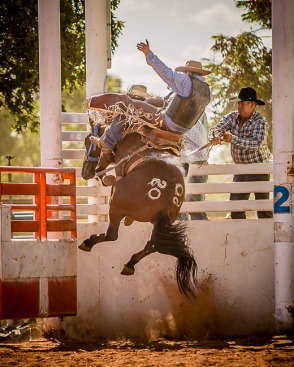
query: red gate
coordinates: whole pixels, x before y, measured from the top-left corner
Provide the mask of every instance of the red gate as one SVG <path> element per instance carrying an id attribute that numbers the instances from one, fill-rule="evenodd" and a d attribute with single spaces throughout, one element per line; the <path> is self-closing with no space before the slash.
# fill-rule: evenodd
<path id="1" fill-rule="evenodd" d="M 19 211 L 33 211 L 35 215 L 31 220 L 22 219 L 22 220 L 11 219 L 11 232 L 35 232 L 35 238 L 43 240 L 47 239 L 48 232 L 58 232 L 71 231 L 71 238 L 76 238 L 76 185 L 75 183 L 76 177 L 74 169 L 35 168 L 34 168 L 20 167 L 0 167 L 0 200 L 3 204 L 6 196 L 6 203 L 11 205 L 12 212 Z M 13 174 L 16 176 L 20 174 L 30 174 L 32 178 L 31 182 L 13 182 Z M 30 197 L 31 203 L 21 204 L 16 204 L 15 196 L 19 202 L 21 197 Z M 53 216 L 62 212 L 70 212 L 69 219 L 65 219 L 58 217 L 57 219 Z M 7 174 L 8 181 L 3 182 L 3 174 Z M 58 202 L 54 203 L 58 197 L 62 199 L 63 203 Z M 58 184 L 50 183 L 46 182 L 50 180 L 52 182 L 58 182 Z M 68 198 L 68 203 L 63 202 Z"/>

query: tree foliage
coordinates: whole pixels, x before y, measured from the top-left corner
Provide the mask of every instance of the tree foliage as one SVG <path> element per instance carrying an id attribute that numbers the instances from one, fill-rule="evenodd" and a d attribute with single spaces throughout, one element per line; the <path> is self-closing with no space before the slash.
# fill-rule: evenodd
<path id="1" fill-rule="evenodd" d="M 271 146 L 272 98 L 272 50 L 264 46 L 262 38 L 258 36 L 256 31 L 244 32 L 235 37 L 219 34 L 212 37 L 214 44 L 212 47 L 213 57 L 207 60 L 206 66 L 211 72 L 207 80 L 211 87 L 213 97 L 211 105 L 212 118 L 211 121 L 213 125 L 219 122 L 220 117 L 232 110 L 237 107 L 229 102 L 229 98 L 236 96 L 241 88 L 249 86 L 256 89 L 258 97 L 266 102 L 266 104 L 261 111 L 269 123 L 270 127 L 270 131 L 268 140 L 269 146 Z M 269 6 L 270 1 L 266 0 L 251 0 L 247 1 L 237 1 L 237 7 L 245 6 L 249 11 L 241 17 L 245 20 L 258 21 L 262 24 L 267 23 L 268 11 L 264 11 L 265 17 L 261 18 L 260 7 L 263 4 Z"/>
<path id="2" fill-rule="evenodd" d="M 211 85 L 214 99 L 213 104 L 214 112 L 217 117 L 224 113 L 227 113 L 230 108 L 228 104 L 228 99 L 235 96 L 242 87 L 251 86 L 257 90 L 258 96 L 263 98 L 269 104 L 271 104 L 271 82 L 269 86 L 271 75 L 271 59 L 272 55 L 271 50 L 264 46 L 261 39 L 252 32 L 245 32 L 235 37 L 225 36 L 221 34 L 212 37 L 215 41 L 212 51 L 214 52 L 215 56 L 213 60 L 206 60 L 209 62 L 206 67 L 212 72 L 208 80 Z"/>
<path id="3" fill-rule="evenodd" d="M 40 166 L 40 137 L 38 133 L 32 134 L 28 129 L 21 134 L 19 134 L 11 129 L 13 124 L 13 120 L 10 117 L 4 118 L 3 114 L 7 113 L 3 107 L 0 113 L 1 127 L 0 161 L 0 165 L 4 166 L 8 165 L 8 161 L 7 156 L 15 157 L 11 161 L 11 166 L 28 166 L 26 167 Z"/>
<path id="4" fill-rule="evenodd" d="M 2 0 L 0 4 L 0 110 L 4 110 L 8 113 L 2 115 L 13 119 L 12 129 L 19 133 L 28 129 L 35 133 L 38 129 L 39 119 L 36 113 L 39 89 L 38 20 L 38 0 Z M 85 39 L 84 35 L 85 23 L 85 17 L 84 0 L 60 0 L 61 53 L 62 60 L 61 64 L 62 74 L 62 90 L 70 93 L 85 84 Z M 117 20 L 113 12 L 118 6 L 121 0 L 111 0 L 112 53 L 118 45 L 118 38 L 122 31 L 125 22 Z"/>
<path id="5" fill-rule="evenodd" d="M 32 134 L 29 129 L 19 134 L 11 130 L 14 121 L 10 118 L 4 118 L 4 114 L 8 112 L 3 108 L 0 113 L 1 129 L 0 160 L 0 165 L 4 166 L 8 164 L 8 160 L 6 157 L 10 155 L 14 157 L 11 162 L 12 165 L 21 166 L 35 167 L 40 165 L 40 136 L 39 132 Z M 72 93 L 62 92 L 62 103 L 63 111 L 68 111 L 80 113 L 85 111 L 86 87 L 84 84 L 83 86 L 77 89 Z M 108 76 L 107 87 L 108 92 L 121 92 L 122 82 L 120 78 L 113 76 Z M 77 124 L 67 124 L 66 129 L 68 130 L 77 131 Z M 86 128 L 84 125 L 82 129 Z"/>
<path id="6" fill-rule="evenodd" d="M 68 111 L 73 112 L 77 112 L 81 113 L 85 111 L 86 89 L 85 84 L 83 86 L 77 89 L 73 93 L 63 92 L 62 95 L 62 109 L 64 113 Z M 120 78 L 113 75 L 108 75 L 107 80 L 107 92 L 118 93 L 122 93 L 122 81 Z"/>
<path id="7" fill-rule="evenodd" d="M 237 8 L 244 8 L 248 10 L 248 12 L 242 15 L 242 20 L 246 22 L 254 23 L 255 22 L 260 24 L 263 29 L 271 29 L 272 27 L 271 6 L 272 0 L 235 0 Z"/>

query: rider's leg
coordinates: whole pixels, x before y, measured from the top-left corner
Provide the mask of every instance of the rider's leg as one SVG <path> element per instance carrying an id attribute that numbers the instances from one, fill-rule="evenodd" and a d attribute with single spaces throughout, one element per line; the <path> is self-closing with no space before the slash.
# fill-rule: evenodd
<path id="1" fill-rule="evenodd" d="M 105 133 L 101 138 L 97 138 L 93 136 L 90 137 L 91 141 L 95 144 L 100 148 L 104 148 L 110 151 L 114 151 L 116 146 L 121 139 L 122 134 L 124 130 L 124 122 L 119 114 L 118 116 L 116 116 L 111 124 L 108 128 Z"/>
<path id="2" fill-rule="evenodd" d="M 104 148 L 110 151 L 114 151 L 117 145 L 121 139 L 123 132 L 125 128 L 125 119 L 132 115 L 130 111 L 126 117 L 123 115 L 118 115 L 115 117 L 103 136 L 99 138 L 92 136 L 91 135 L 90 140 L 100 148 Z M 118 96 L 122 96 L 120 102 L 122 102 L 125 107 L 127 103 L 132 104 L 137 110 L 146 111 L 147 115 L 151 118 L 152 114 L 156 112 L 156 108 L 142 101 L 135 101 L 131 100 L 128 96 L 124 95 L 118 95 Z M 95 106 L 100 101 L 99 96 L 95 96 L 94 98 Z M 116 95 L 110 94 L 111 99 L 114 95 L 116 98 L 117 101 L 117 95 Z M 103 94 L 103 101 L 106 102 Z M 139 117 L 143 116 L 141 112 Z M 145 121 L 148 121 L 147 117 Z"/>
<path id="3" fill-rule="evenodd" d="M 166 130 L 168 129 L 166 125 L 164 114 L 162 109 L 149 104 L 143 101 L 135 100 L 132 99 L 128 96 L 123 94 L 109 93 L 105 93 L 107 94 L 102 94 L 91 97 L 90 106 L 91 107 L 109 111 L 115 114 L 121 114 L 122 118 L 124 114 L 130 122 L 135 124 L 144 121 L 161 129 Z"/>
<path id="4" fill-rule="evenodd" d="M 90 109 L 91 107 L 98 108 L 104 110 L 110 110 L 109 108 L 120 102 L 122 102 L 122 106 L 121 104 L 120 107 L 123 108 L 123 104 L 127 106 L 128 104 L 132 103 L 132 99 L 126 95 L 117 93 L 105 93 L 103 94 L 95 95 L 91 97 L 90 102 Z"/>

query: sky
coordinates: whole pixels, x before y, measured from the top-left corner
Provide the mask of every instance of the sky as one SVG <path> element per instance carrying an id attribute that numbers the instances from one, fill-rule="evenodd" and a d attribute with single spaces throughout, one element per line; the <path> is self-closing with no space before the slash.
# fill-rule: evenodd
<path id="1" fill-rule="evenodd" d="M 236 8 L 234 0 L 121 0 L 119 7 L 115 12 L 116 18 L 126 22 L 123 32 L 118 41 L 119 45 L 112 58 L 112 64 L 107 74 L 114 75 L 122 79 L 124 91 L 132 84 L 142 84 L 146 86 L 149 93 L 162 96 L 167 94 L 167 86 L 146 62 L 144 54 L 136 49 L 136 43 L 148 40 L 152 51 L 168 66 L 172 68 L 183 65 L 189 60 L 199 60 L 205 65 L 203 58 L 211 58 L 212 54 L 210 50 L 214 42 L 210 37 L 221 33 L 227 36 L 235 36 L 244 31 L 259 29 L 260 25 L 242 22 L 241 15 L 245 10 Z M 264 40 L 265 45 L 271 48 L 271 33 L 269 31 L 257 34 L 267 36 Z"/>

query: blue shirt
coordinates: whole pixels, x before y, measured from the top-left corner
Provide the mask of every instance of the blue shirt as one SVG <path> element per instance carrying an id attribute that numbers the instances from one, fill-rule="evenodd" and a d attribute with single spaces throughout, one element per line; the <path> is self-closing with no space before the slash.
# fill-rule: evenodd
<path id="1" fill-rule="evenodd" d="M 171 87 L 173 91 L 181 97 L 189 97 L 192 92 L 192 84 L 191 77 L 187 74 L 182 72 L 178 72 L 172 69 L 167 66 L 150 50 L 146 55 L 146 61 L 148 65 L 150 65 L 166 84 Z M 169 129 L 176 132 L 185 133 L 191 129 L 184 128 L 174 123 L 170 117 L 164 114 L 166 123 Z M 202 81 L 206 80 L 201 76 L 195 75 L 196 78 Z"/>

